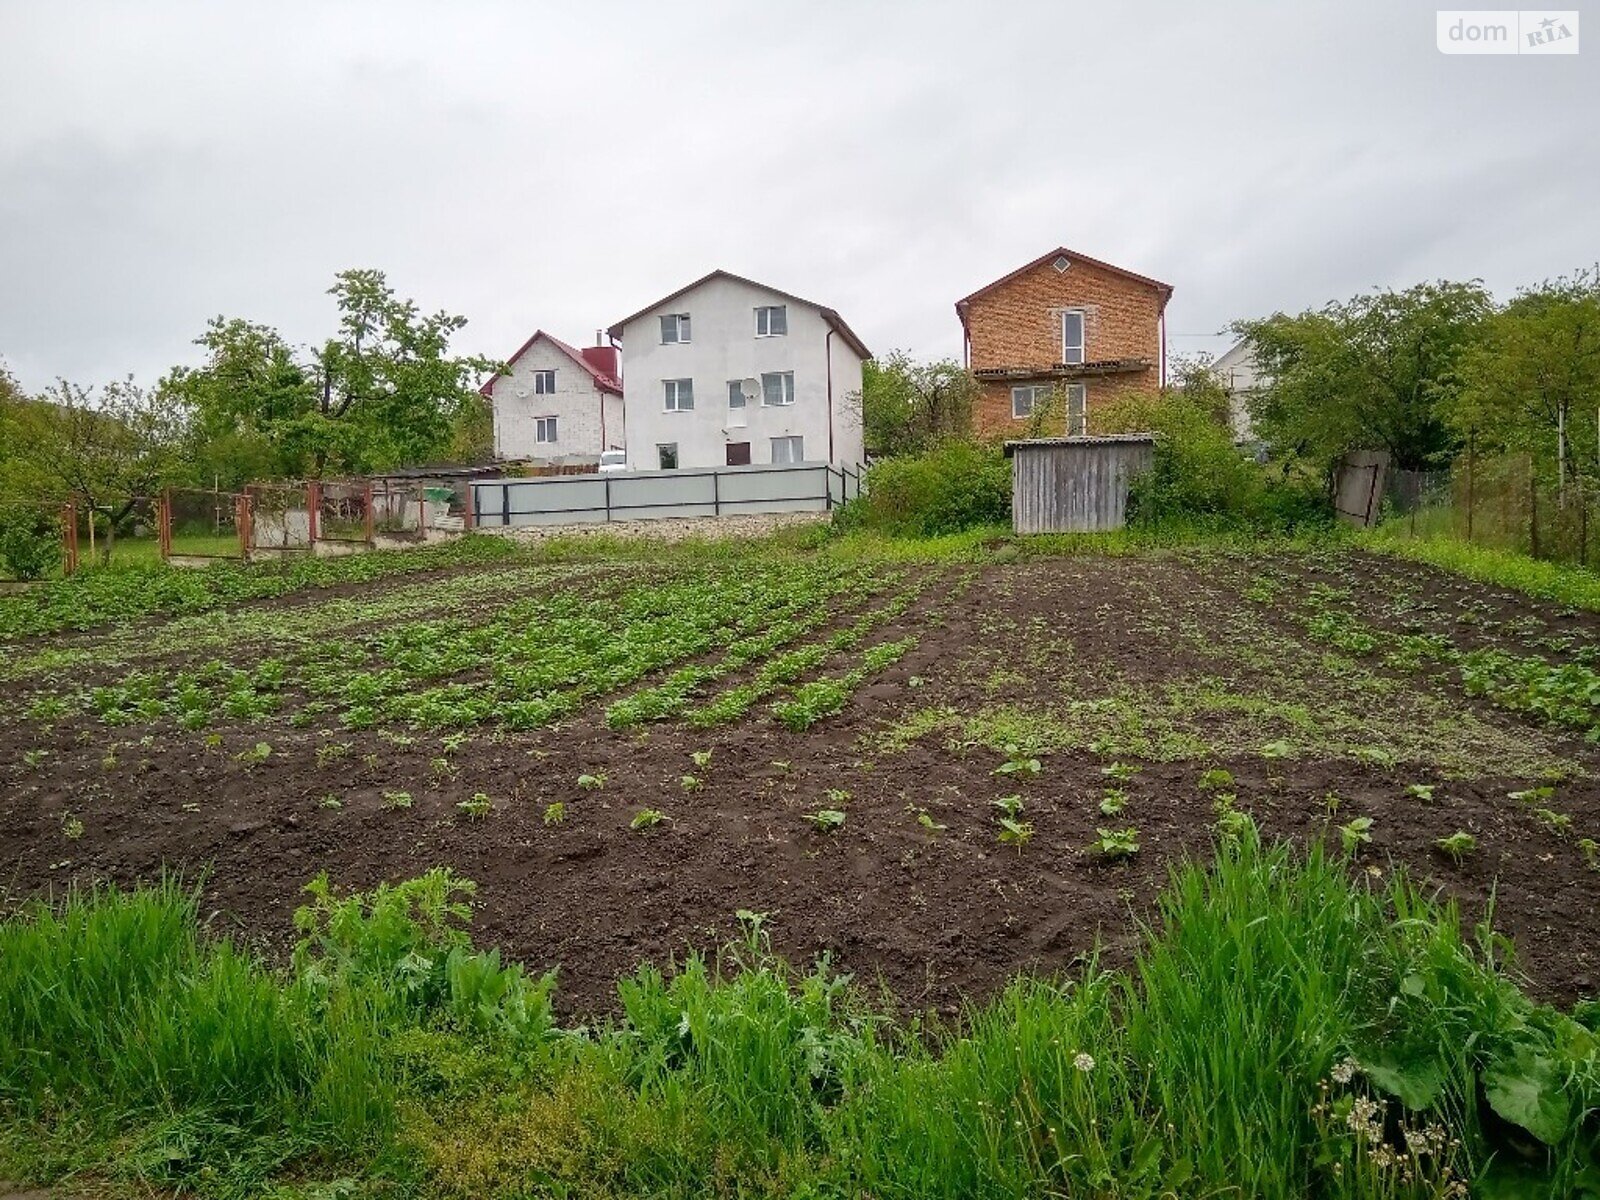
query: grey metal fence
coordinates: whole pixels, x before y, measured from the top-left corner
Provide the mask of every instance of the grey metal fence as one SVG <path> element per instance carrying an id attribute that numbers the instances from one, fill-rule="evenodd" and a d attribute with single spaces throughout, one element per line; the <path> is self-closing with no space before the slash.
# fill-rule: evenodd
<path id="1" fill-rule="evenodd" d="M 816 463 L 662 471 L 622 472 L 536 478 L 475 480 L 470 483 L 474 526 L 487 527 L 604 523 L 618 521 L 710 517 L 783 512 L 826 511 L 861 494 L 862 468 Z"/>

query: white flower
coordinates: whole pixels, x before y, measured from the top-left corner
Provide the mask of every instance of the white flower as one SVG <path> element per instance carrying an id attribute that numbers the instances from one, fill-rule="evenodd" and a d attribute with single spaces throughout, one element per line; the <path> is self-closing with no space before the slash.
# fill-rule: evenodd
<path id="1" fill-rule="evenodd" d="M 1347 1057 L 1332 1068 L 1330 1075 L 1334 1082 L 1342 1085 L 1350 1083 L 1358 1068 L 1358 1063 L 1353 1059 Z"/>
<path id="2" fill-rule="evenodd" d="M 1094 1058 L 1087 1053 L 1083 1052 L 1079 1052 L 1075 1057 L 1073 1061 L 1076 1068 L 1080 1071 L 1086 1073 L 1093 1070 L 1096 1064 Z"/>

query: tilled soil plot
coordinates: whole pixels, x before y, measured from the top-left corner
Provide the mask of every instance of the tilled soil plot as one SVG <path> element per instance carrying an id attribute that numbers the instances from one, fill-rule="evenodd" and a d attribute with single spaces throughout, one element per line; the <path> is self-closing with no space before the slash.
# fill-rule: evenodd
<path id="1" fill-rule="evenodd" d="M 1210 853 L 1218 809 L 1249 811 L 1267 835 L 1341 842 L 1339 826 L 1370 817 L 1351 869 L 1384 879 L 1401 866 L 1479 919 L 1490 907 L 1539 995 L 1568 1002 L 1600 987 L 1600 876 L 1585 858 L 1584 839 L 1600 837 L 1594 747 L 1465 693 L 1447 662 L 1394 656 L 1395 639 L 1427 628 L 1471 648 L 1494 643 L 1522 653 L 1571 654 L 1600 638 L 1600 622 L 1387 559 L 1339 555 L 1082 557 L 907 571 L 916 599 L 873 636 L 918 639 L 899 661 L 861 680 L 842 711 L 798 732 L 779 722 L 765 698 L 737 722 L 699 730 L 676 718 L 609 729 L 601 697 L 550 727 L 518 732 L 491 722 L 452 739 L 441 729 L 343 729 L 335 720 L 291 725 L 292 710 L 184 729 L 170 720 L 108 726 L 86 711 L 33 719 L 18 711 L 55 686 L 64 694 L 117 675 L 120 663 L 71 658 L 61 676 L 0 683 L 16 694 L 0 730 L 0 886 L 7 906 L 89 881 L 151 879 L 170 869 L 203 883 L 207 919 L 277 957 L 288 948 L 301 887 L 319 872 L 356 889 L 445 865 L 478 883 L 474 936 L 537 969 L 560 966 L 560 1006 L 578 1015 L 613 1009 L 617 976 L 737 937 L 739 910 L 765 913 L 775 949 L 800 963 L 822 954 L 906 1007 L 951 1010 L 1025 970 L 1065 969 L 1088 955 L 1122 959 L 1174 862 Z M 254 634 L 241 659 L 274 650 L 266 606 L 240 612 Z M 1026 843 L 1001 843 L 997 800 L 1013 795 Z M 567 580 L 538 576 L 538 587 L 605 588 L 615 583 L 601 567 Z M 1107 832 L 1138 842 L 1137 854 L 1115 858 L 1093 848 Z M 1477 845 L 1456 862 L 1435 841 L 1468 832 Z M 390 622 L 435 617 L 387 596 Z M 823 808 L 843 811 L 843 825 L 825 832 L 805 818 Z M 458 807 L 481 793 L 492 806 L 482 817 Z M 1316 620 L 1336 608 L 1341 645 Z M 727 687 L 753 677 L 758 661 L 716 683 Z M 666 818 L 650 828 L 633 827 L 645 807 Z M 92 652 L 96 639 L 77 635 L 61 645 Z M 847 618 L 817 625 L 819 639 Z"/>

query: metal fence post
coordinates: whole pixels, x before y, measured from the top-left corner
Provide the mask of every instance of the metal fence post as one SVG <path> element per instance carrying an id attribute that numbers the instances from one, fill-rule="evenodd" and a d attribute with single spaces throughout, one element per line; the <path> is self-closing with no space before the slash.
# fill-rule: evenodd
<path id="1" fill-rule="evenodd" d="M 714 469 L 712 472 L 713 488 L 713 500 L 714 516 L 720 516 L 720 473 Z"/>
<path id="2" fill-rule="evenodd" d="M 604 495 L 606 519 L 606 523 L 610 523 L 612 518 L 611 478 L 609 473 L 605 476 L 604 483 Z"/>
<path id="3" fill-rule="evenodd" d="M 365 484 L 363 491 L 365 506 L 365 540 L 370 548 L 375 542 L 375 532 L 374 495 L 372 483 L 369 479 Z"/>

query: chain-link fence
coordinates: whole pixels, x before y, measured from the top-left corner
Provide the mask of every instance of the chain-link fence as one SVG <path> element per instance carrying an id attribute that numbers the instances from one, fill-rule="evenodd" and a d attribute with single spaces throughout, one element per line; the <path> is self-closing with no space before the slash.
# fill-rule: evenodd
<path id="1" fill-rule="evenodd" d="M 308 488 L 302 484 L 251 484 L 246 491 L 248 506 L 244 544 L 251 556 L 259 553 L 269 555 L 312 551 L 314 538 L 313 509 L 308 503 Z"/>
<path id="2" fill-rule="evenodd" d="M 244 531 L 249 523 L 247 498 L 241 494 L 213 489 L 168 488 L 163 495 L 163 558 L 240 559 L 245 558 L 247 549 Z"/>
<path id="3" fill-rule="evenodd" d="M 1448 536 L 1546 559 L 1588 566 L 1600 566 L 1600 487 L 1595 480 L 1572 474 L 1564 480 L 1528 454 L 1488 456 L 1467 454 L 1460 457 L 1450 471 L 1402 473 L 1417 476 L 1414 502 L 1385 496 L 1386 530 L 1411 536 Z"/>

